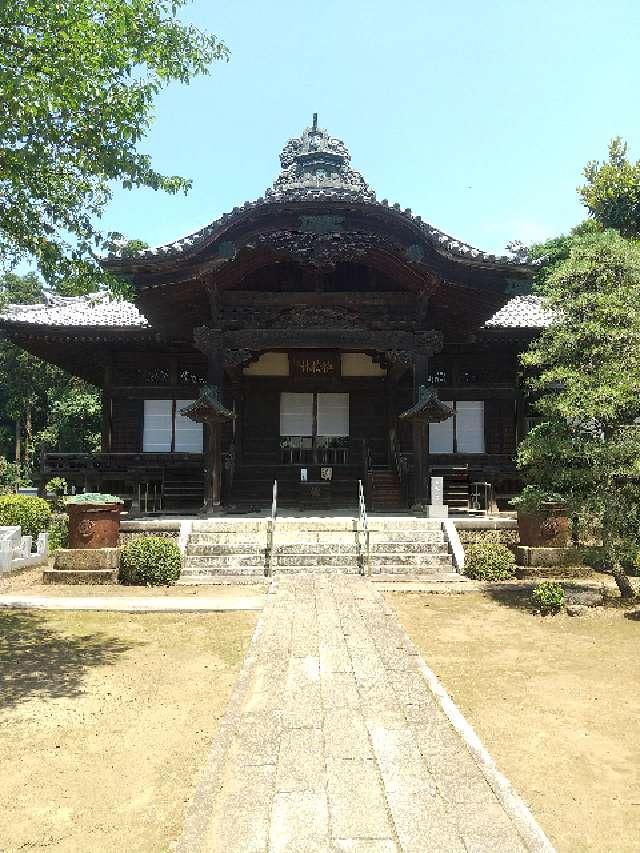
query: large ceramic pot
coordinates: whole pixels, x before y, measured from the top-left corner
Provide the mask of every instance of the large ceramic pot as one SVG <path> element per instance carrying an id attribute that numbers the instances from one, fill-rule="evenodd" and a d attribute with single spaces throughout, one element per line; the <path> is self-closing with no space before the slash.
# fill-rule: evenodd
<path id="1" fill-rule="evenodd" d="M 73 549 L 84 548 L 117 548 L 119 543 L 120 517 L 122 507 L 121 503 L 67 503 L 66 508 L 69 519 L 69 547 Z"/>
<path id="2" fill-rule="evenodd" d="M 517 513 L 519 532 L 519 542 L 521 546 L 538 547 L 567 547 L 570 537 L 570 520 L 567 514 L 566 505 L 549 503 L 534 511 L 519 508 Z"/>

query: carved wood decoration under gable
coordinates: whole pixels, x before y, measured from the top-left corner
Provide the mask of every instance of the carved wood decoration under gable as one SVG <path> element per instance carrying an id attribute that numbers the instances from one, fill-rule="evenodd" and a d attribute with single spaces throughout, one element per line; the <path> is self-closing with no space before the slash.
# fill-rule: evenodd
<path id="1" fill-rule="evenodd" d="M 280 329 L 305 329 L 312 328 L 335 329 L 366 329 L 366 327 L 356 315 L 348 311 L 335 308 L 326 308 L 319 306 L 300 306 L 281 313 L 274 321 L 273 327 Z"/>

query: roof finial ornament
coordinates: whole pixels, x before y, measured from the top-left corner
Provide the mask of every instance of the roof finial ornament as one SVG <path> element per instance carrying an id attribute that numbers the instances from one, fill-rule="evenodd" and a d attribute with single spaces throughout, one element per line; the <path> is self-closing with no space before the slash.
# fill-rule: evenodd
<path id="1" fill-rule="evenodd" d="M 317 112 L 314 112 L 313 115 L 312 128 L 313 132 L 317 132 L 317 119 L 318 115 Z"/>

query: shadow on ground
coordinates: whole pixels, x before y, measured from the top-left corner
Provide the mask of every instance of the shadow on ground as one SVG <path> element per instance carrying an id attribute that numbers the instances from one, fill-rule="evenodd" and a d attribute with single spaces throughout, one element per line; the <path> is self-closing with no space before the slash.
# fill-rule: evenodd
<path id="1" fill-rule="evenodd" d="M 0 613 L 0 709 L 9 708 L 32 698 L 51 698 L 82 696 L 84 676 L 90 668 L 112 664 L 133 646 L 105 634 L 97 633 L 80 636 L 70 636 L 57 630 L 48 623 L 46 617 L 38 613 L 22 611 Z"/>
<path id="2" fill-rule="evenodd" d="M 531 588 L 525 588 L 517 590 L 510 588 L 500 589 L 497 585 L 484 590 L 484 593 L 487 597 L 499 604 L 520 610 L 532 612 L 533 608 L 531 602 Z"/>

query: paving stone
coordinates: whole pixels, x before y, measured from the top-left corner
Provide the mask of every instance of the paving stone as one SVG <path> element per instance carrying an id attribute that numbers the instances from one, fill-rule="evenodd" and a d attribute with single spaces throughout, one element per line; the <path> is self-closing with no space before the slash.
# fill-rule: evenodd
<path id="1" fill-rule="evenodd" d="M 355 839 L 336 839 L 334 842 L 334 848 L 335 853 L 396 853 L 399 849 L 395 842 L 391 839 L 379 840 Z"/>
<path id="2" fill-rule="evenodd" d="M 325 710 L 324 723 L 324 732 L 325 754 L 328 758 L 345 758 L 364 760 L 373 758 L 368 732 L 363 719 L 359 712 L 352 709 Z"/>
<path id="3" fill-rule="evenodd" d="M 321 692 L 324 711 L 340 708 L 360 708 L 360 697 L 354 675 L 350 673 L 330 672 L 323 671 L 321 662 Z"/>
<path id="4" fill-rule="evenodd" d="M 411 731 L 407 727 L 390 729 L 376 724 L 369 724 L 369 733 L 386 792 L 396 791 L 409 793 L 428 792 L 431 797 L 437 793 L 435 783 L 422 756 Z"/>
<path id="5" fill-rule="evenodd" d="M 276 793 L 302 791 L 321 793 L 326 791 L 326 775 L 323 748 L 323 734 L 322 729 L 304 728 L 283 731 L 280 743 L 279 758 L 276 777 Z"/>
<path id="6" fill-rule="evenodd" d="M 327 759 L 329 804 L 332 833 L 334 837 L 387 838 L 394 836 L 388 815 L 379 772 L 374 760 L 362 761 L 347 759 Z"/>
<path id="7" fill-rule="evenodd" d="M 269 846 L 270 853 L 290 853 L 294 850 L 314 849 L 311 845 L 329 844 L 328 810 L 326 793 L 297 792 L 276 794 L 274 798 L 270 831 Z"/>
<path id="8" fill-rule="evenodd" d="M 454 813 L 450 813 L 442 798 L 424 791 L 412 792 L 395 790 L 387 792 L 387 799 L 402 853 L 436 853 L 465 853 L 465 847 L 457 829 Z"/>

